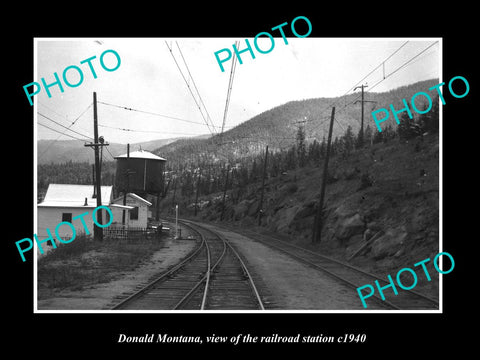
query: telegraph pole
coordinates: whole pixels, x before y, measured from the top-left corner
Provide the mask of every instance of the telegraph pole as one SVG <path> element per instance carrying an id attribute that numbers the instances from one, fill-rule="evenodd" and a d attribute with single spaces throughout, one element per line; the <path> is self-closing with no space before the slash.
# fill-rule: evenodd
<path id="1" fill-rule="evenodd" d="M 369 86 L 365 84 L 360 85 L 362 86 L 358 86 L 354 88 L 354 92 L 357 88 L 361 88 L 361 126 L 359 136 L 359 143 L 361 147 L 363 145 L 364 137 L 364 103 L 367 102 L 371 102 L 373 103 L 377 101 L 364 100 L 364 88 Z M 360 101 L 358 101 L 358 100 L 353 103 L 355 104 Z"/>
<path id="2" fill-rule="evenodd" d="M 102 206 L 101 191 L 101 170 L 99 149 L 104 146 L 108 146 L 109 144 L 104 142 L 103 137 L 101 137 L 99 142 L 98 131 L 97 108 L 97 101 L 96 92 L 93 92 L 93 109 L 94 131 L 94 143 L 84 144 L 84 146 L 93 147 L 95 155 L 95 169 L 96 197 L 97 207 Z M 95 240 L 102 241 L 103 239 L 103 229 L 94 224 L 94 236 Z M 97 211 L 97 221 L 99 224 L 103 224 L 103 220 L 102 211 Z"/>
<path id="3" fill-rule="evenodd" d="M 262 183 L 260 199 L 258 210 L 258 224 L 260 227 L 261 223 L 261 220 L 263 209 L 262 210 L 263 204 L 264 193 L 264 189 L 266 174 L 268 155 L 268 144 L 266 147 L 264 162 L 263 174 L 262 179 Z"/>
<path id="4" fill-rule="evenodd" d="M 129 179 L 128 168 L 125 175 L 127 178 L 127 188 L 124 189 L 123 198 L 123 203 L 124 207 L 126 205 L 127 195 L 129 184 Z M 125 225 L 126 219 L 126 210 L 124 209 L 122 213 L 122 225 Z M 129 165 L 129 161 L 130 155 L 129 157 L 130 151 L 130 147 L 128 143 L 127 146 L 127 166 Z"/>
<path id="5" fill-rule="evenodd" d="M 358 86 L 354 88 L 354 92 L 357 88 L 361 88 L 361 125 L 359 139 L 360 137 L 359 141 L 360 145 L 363 145 L 364 125 L 364 87 L 368 87 L 368 85 L 361 84 L 363 85 L 359 86 Z M 356 104 L 359 101 L 355 101 Z"/>
<path id="6" fill-rule="evenodd" d="M 315 217 L 313 230 L 312 235 L 312 242 L 321 242 L 321 233 L 323 224 L 323 207 L 328 168 L 329 157 L 330 151 L 332 134 L 334 119 L 335 111 L 335 107 L 332 108 L 331 118 L 328 137 L 325 162 L 324 164 L 322 180 L 320 198 L 318 205 L 317 212 Z"/>
<path id="7" fill-rule="evenodd" d="M 196 192 L 195 205 L 194 216 L 197 216 L 198 200 L 199 192 L 201 177 L 201 171 L 199 171 L 197 181 L 197 183 L 196 188 L 197 186 Z"/>
<path id="8" fill-rule="evenodd" d="M 178 178 L 174 177 L 174 187 L 173 191 L 172 204 L 172 208 L 174 207 L 175 203 L 176 191 L 177 183 L 177 179 Z"/>
<path id="9" fill-rule="evenodd" d="M 97 197 L 96 192 L 96 181 L 95 170 L 95 166 L 96 165 L 92 164 L 92 181 L 94 186 L 94 190 L 92 198 L 96 198 Z"/>
<path id="10" fill-rule="evenodd" d="M 124 175 L 127 177 L 127 184 L 126 188 L 123 189 L 123 203 L 124 207 L 126 205 L 127 195 L 127 194 L 129 190 L 129 177 L 131 174 L 130 170 L 128 167 Z M 130 144 L 127 144 L 127 166 L 131 165 L 130 164 Z M 126 212 L 125 208 L 122 212 L 122 225 L 125 225 L 126 221 Z"/>
<path id="11" fill-rule="evenodd" d="M 224 188 L 222 206 L 222 210 L 220 220 L 223 221 L 225 209 L 226 194 L 227 190 L 229 174 L 230 170 L 230 166 L 228 164 L 227 168 L 226 177 Z"/>

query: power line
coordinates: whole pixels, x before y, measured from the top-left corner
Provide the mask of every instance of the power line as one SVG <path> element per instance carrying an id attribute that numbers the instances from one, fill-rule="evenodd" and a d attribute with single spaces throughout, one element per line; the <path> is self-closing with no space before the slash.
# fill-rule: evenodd
<path id="1" fill-rule="evenodd" d="M 113 155 L 112 155 L 108 148 L 109 147 L 105 147 L 105 148 L 112 158 L 114 161 L 115 159 Z"/>
<path id="2" fill-rule="evenodd" d="M 231 93 L 236 66 L 237 59 L 236 54 L 234 54 L 232 62 L 231 70 L 228 87 L 227 90 L 227 94 L 225 107 L 224 114 L 221 131 L 221 134 L 223 134 L 225 124 L 228 111 L 228 109 L 230 101 Z M 235 42 L 235 47 L 238 48 L 239 44 L 239 40 Z"/>
<path id="3" fill-rule="evenodd" d="M 384 71 L 383 78 L 378 82 L 374 85 L 370 87 L 370 91 L 382 82 L 392 75 L 406 66 L 419 56 L 439 42 L 435 41 L 434 43 L 428 46 L 420 52 L 412 57 L 406 61 L 396 69 L 387 75 L 386 76 Z M 384 66 L 385 62 L 391 58 L 403 48 L 409 41 L 406 41 L 396 50 L 384 60 L 365 76 L 347 91 L 342 97 L 346 96 L 353 88 L 363 81 L 375 71 L 382 66 Z M 360 95 L 349 103 L 344 105 L 340 110 L 344 110 L 348 106 L 352 104 L 362 96 Z M 338 99 L 333 102 L 333 103 L 326 107 L 324 111 L 325 111 L 332 106 L 336 105 L 340 100 Z M 317 129 L 323 124 L 319 124 L 319 126 L 316 126 L 313 130 Z M 341 124 L 335 118 L 335 121 L 339 125 Z"/>
<path id="4" fill-rule="evenodd" d="M 180 118 L 167 115 L 153 112 L 147 111 L 142 110 L 124 106 L 108 103 L 100 101 L 97 101 L 97 103 L 105 105 L 119 108 L 125 110 L 131 111 L 148 114 L 150 115 L 162 117 L 180 121 L 194 124 L 205 125 L 204 123 L 194 121 Z"/>
<path id="5" fill-rule="evenodd" d="M 207 119 L 210 120 L 210 124 L 214 129 L 215 131 L 215 127 L 206 107 L 203 101 L 199 91 L 194 80 L 192 75 L 191 74 L 188 66 L 181 50 L 179 46 L 177 41 L 176 40 L 176 44 L 182 59 L 185 65 L 189 76 L 192 81 L 192 82 L 197 93 L 200 101 L 204 108 L 207 115 Z"/>
<path id="6" fill-rule="evenodd" d="M 44 104 L 39 102 L 39 106 L 40 105 L 44 107 L 55 114 L 63 118 L 66 118 L 66 116 L 57 112 L 57 111 L 48 106 Z"/>
<path id="7" fill-rule="evenodd" d="M 82 141 L 89 140 L 87 139 L 81 139 L 72 135 L 66 134 L 59 131 L 41 123 L 38 123 L 38 125 L 40 125 L 53 131 L 61 134 L 62 135 L 72 138 L 76 140 L 80 140 Z M 48 148 L 39 156 L 40 157 L 45 153 Z M 53 140 L 52 143 L 56 141 L 58 140 Z"/>
<path id="8" fill-rule="evenodd" d="M 212 136 L 214 135 L 214 133 L 211 129 L 207 119 L 206 119 L 196 98 L 192 91 L 192 90 L 179 65 L 173 53 L 172 49 L 168 44 L 166 40 L 165 43 L 170 52 L 171 55 L 184 81 L 198 108 L 204 120 L 204 121 Z"/>
<path id="9" fill-rule="evenodd" d="M 60 134 L 55 140 L 51 141 L 47 147 L 44 150 L 38 157 L 39 159 L 43 157 L 43 156 L 55 142 L 59 140 L 62 135 L 68 136 L 74 139 L 83 141 L 87 139 L 79 139 L 73 136 L 66 134 L 65 133 L 87 112 L 92 105 L 92 102 L 68 127 L 63 133 L 53 129 L 43 124 L 39 123 L 37 123 L 47 128 Z M 91 138 L 86 138 L 89 139 Z"/>
<path id="10" fill-rule="evenodd" d="M 406 41 L 398 48 L 384 60 L 366 75 L 356 83 L 340 97 L 344 97 L 357 86 L 361 83 L 369 76 L 377 70 L 380 66 L 384 66 L 385 62 L 389 60 L 391 58 L 397 53 L 405 46 L 410 42 Z M 360 96 L 353 100 L 353 102 L 352 102 L 348 104 L 345 104 L 342 109 L 351 104 L 360 97 Z M 330 106 L 332 106 L 336 105 L 339 100 L 337 100 Z M 337 114 L 338 116 L 338 111 Z"/>
<path id="11" fill-rule="evenodd" d="M 371 90 L 386 79 L 400 70 L 408 65 L 415 59 L 419 56 L 438 43 L 438 41 L 435 41 L 435 42 L 426 47 L 426 48 L 416 55 L 405 62 L 396 69 L 387 75 L 382 79 L 370 88 L 370 90 Z"/>
<path id="12" fill-rule="evenodd" d="M 383 78 L 376 83 L 370 87 L 370 91 L 389 77 L 405 67 L 409 65 L 417 58 L 424 53 L 429 49 L 438 43 L 438 41 L 435 41 L 435 42 L 431 44 L 424 49 L 419 53 L 414 56 L 403 63 L 398 67 L 386 76 L 384 72 L 383 74 Z M 352 104 L 356 101 L 362 96 L 360 95 L 347 104 L 345 104 L 343 108 L 341 110 Z M 378 66 L 375 68 L 377 69 L 380 67 Z M 390 58 L 393 54 L 389 57 Z M 365 76 L 364 79 L 366 78 Z"/>
<path id="13" fill-rule="evenodd" d="M 380 66 L 384 66 L 385 62 L 387 61 L 403 48 L 405 46 L 410 42 L 408 41 L 406 41 L 396 50 L 384 60 L 376 67 L 372 70 L 365 76 L 349 89 L 343 96 L 344 96 L 354 89 L 357 86 L 361 83 L 369 76 L 379 68 Z"/>
<path id="14" fill-rule="evenodd" d="M 86 138 L 87 139 L 92 139 L 94 138 L 87 135 L 80 133 L 77 131 L 71 129 L 48 117 L 39 112 L 37 112 L 37 114 L 51 121 L 59 126 L 60 126 L 66 129 L 67 130 L 75 133 Z"/>
<path id="15" fill-rule="evenodd" d="M 117 130 L 128 132 L 132 132 L 151 133 L 172 134 L 181 135 L 190 135 L 195 136 L 199 134 L 187 133 L 173 132 L 167 131 L 161 130 L 163 131 L 149 130 L 140 130 L 127 128 L 115 127 L 106 125 L 98 124 L 98 126 Z"/>

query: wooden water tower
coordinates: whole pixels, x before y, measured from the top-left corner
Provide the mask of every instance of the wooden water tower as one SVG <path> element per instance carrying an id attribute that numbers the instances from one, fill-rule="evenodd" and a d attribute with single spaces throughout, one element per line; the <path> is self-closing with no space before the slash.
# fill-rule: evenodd
<path id="1" fill-rule="evenodd" d="M 164 168 L 167 160 L 143 149 L 125 154 L 115 157 L 117 162 L 116 167 L 115 186 L 117 191 L 124 194 L 132 192 L 144 198 L 149 194 L 157 197 L 157 209 L 155 218 L 159 221 L 159 203 L 161 195 L 164 190 Z"/>

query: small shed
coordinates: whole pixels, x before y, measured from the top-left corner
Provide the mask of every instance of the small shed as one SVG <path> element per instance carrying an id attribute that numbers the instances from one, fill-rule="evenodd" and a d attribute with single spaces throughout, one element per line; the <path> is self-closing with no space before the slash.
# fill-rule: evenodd
<path id="1" fill-rule="evenodd" d="M 94 223 L 91 216 L 93 211 L 97 206 L 97 200 L 94 191 L 94 185 L 60 184 L 50 184 L 47 190 L 44 200 L 37 205 L 37 236 L 39 240 L 48 238 L 47 227 L 55 238 L 55 229 L 60 222 L 69 222 L 75 227 L 76 237 L 85 232 L 81 219 L 72 220 L 73 218 L 86 212 L 90 213 L 83 217 L 87 228 L 90 234 L 93 234 Z M 112 195 L 112 186 L 101 186 L 102 205 L 107 206 L 111 205 Z M 69 239 L 73 236 L 70 227 L 64 225 L 59 228 L 59 234 L 62 238 Z M 103 213 L 104 224 L 108 215 L 105 210 L 101 210 Z"/>
<path id="2" fill-rule="evenodd" d="M 114 227 L 123 226 L 123 211 L 125 211 L 125 226 L 129 227 L 146 228 L 148 223 L 149 213 L 149 208 L 153 204 L 134 193 L 127 193 L 126 195 L 125 204 L 128 209 L 124 210 L 122 207 L 116 206 L 111 208 L 114 220 L 111 226 Z M 111 202 L 115 205 L 123 205 L 124 201 L 124 196 L 120 196 Z"/>

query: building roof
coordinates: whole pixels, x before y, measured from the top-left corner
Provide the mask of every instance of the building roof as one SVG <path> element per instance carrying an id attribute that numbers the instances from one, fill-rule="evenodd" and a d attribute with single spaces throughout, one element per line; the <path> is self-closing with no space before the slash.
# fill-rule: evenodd
<path id="1" fill-rule="evenodd" d="M 166 161 L 166 159 L 165 159 L 145 150 L 140 150 L 138 151 L 134 151 L 129 153 L 130 158 L 145 159 L 157 160 L 162 161 Z M 123 158 L 127 158 L 127 154 L 123 154 L 123 155 L 116 156 L 115 159 Z"/>
<path id="2" fill-rule="evenodd" d="M 48 188 L 43 202 L 37 205 L 40 207 L 72 207 L 95 208 L 97 205 L 97 199 L 93 198 L 94 186 L 90 185 L 64 184 L 50 184 Z M 109 206 L 111 199 L 113 186 L 102 186 L 101 189 L 102 205 Z M 85 206 L 85 198 L 87 204 Z"/>
<path id="3" fill-rule="evenodd" d="M 127 196 L 130 197 L 139 202 L 143 202 L 144 203 L 148 206 L 152 206 L 152 203 L 134 193 L 127 193 Z M 119 204 L 118 203 L 123 201 L 123 194 L 122 196 L 118 197 L 111 202 Z"/>
<path id="4" fill-rule="evenodd" d="M 112 204 L 109 205 L 109 208 L 118 208 L 123 210 L 127 210 L 129 211 L 134 209 L 136 207 L 132 206 L 124 205 L 112 203 Z"/>

